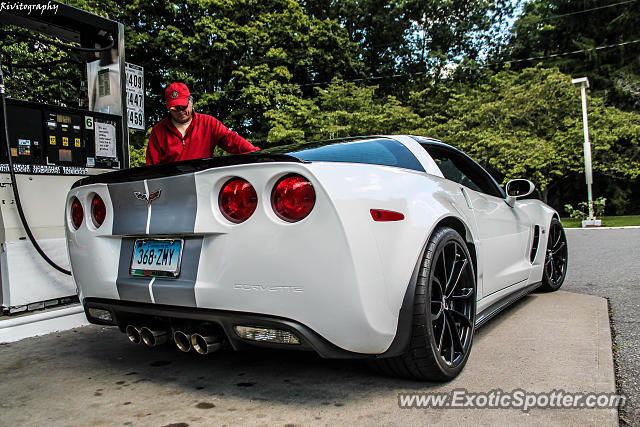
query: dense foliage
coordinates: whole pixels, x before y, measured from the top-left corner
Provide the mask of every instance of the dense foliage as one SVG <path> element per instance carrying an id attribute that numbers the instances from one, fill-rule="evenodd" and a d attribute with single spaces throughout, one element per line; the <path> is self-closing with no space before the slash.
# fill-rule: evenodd
<path id="1" fill-rule="evenodd" d="M 638 59 L 640 55 L 640 2 L 627 0 L 604 2 L 600 0 L 582 0 L 578 2 L 569 0 L 531 0 L 524 5 L 524 13 L 514 24 L 512 41 L 501 51 L 505 58 L 518 60 L 533 57 L 556 55 L 545 60 L 546 64 L 558 67 L 562 72 L 573 74 L 585 75 L 589 78 L 594 89 L 601 96 L 621 107 L 637 111 L 640 106 L 640 63 Z M 530 66 L 529 60 L 514 64 L 520 67 Z"/>
<path id="2" fill-rule="evenodd" d="M 145 67 L 146 113 L 149 127 L 163 116 L 163 88 L 169 81 L 185 81 L 196 97 L 196 110 L 210 113 L 260 147 L 354 135 L 408 133 L 437 137 L 470 153 L 501 181 L 523 176 L 536 182 L 542 198 L 560 210 L 567 201 L 575 204 L 584 199 L 583 143 L 580 92 L 571 85 L 571 77 L 590 77 L 589 119 L 596 184 L 594 194 L 608 198 L 607 214 L 637 212 L 640 168 L 640 21 L 640 2 L 610 2 L 554 0 L 527 0 L 514 22 L 512 17 L 520 2 L 505 0 L 400 0 L 150 0 L 68 0 L 69 4 L 124 23 L 127 60 Z M 7 77 L 7 93 L 15 97 L 76 106 L 83 59 L 51 46 L 14 35 L 3 38 L 1 45 Z M 131 164 L 143 163 L 147 132 L 131 133 Z M 44 74 L 41 69 L 15 67 L 31 63 L 49 64 Z"/>

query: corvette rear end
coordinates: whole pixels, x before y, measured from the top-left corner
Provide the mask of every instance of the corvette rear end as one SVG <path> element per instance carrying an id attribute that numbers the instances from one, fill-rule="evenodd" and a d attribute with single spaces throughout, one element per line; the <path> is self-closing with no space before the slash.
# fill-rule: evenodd
<path id="1" fill-rule="evenodd" d="M 284 345 L 288 348 L 313 349 L 325 357 L 355 357 L 385 353 L 396 336 L 399 311 L 428 230 L 414 221 L 403 219 L 415 206 L 408 205 L 404 188 L 425 177 L 367 164 L 354 165 L 303 162 L 290 156 L 255 155 L 189 162 L 115 173 L 78 182 L 67 197 L 67 238 L 73 274 L 89 321 L 117 325 L 134 341 L 155 345 L 173 339 L 180 349 L 206 352 L 227 343 L 237 350 L 248 345 Z"/>
<path id="2" fill-rule="evenodd" d="M 503 190 L 481 166 L 457 149 L 434 139 L 399 135 L 344 139 L 279 148 L 280 154 L 264 152 L 138 168 L 78 180 L 67 196 L 66 229 L 72 272 L 88 319 L 95 324 L 117 325 L 133 342 L 152 346 L 173 342 L 179 350 L 207 353 L 226 347 L 237 350 L 259 346 L 317 351 L 324 358 L 371 358 L 374 366 L 387 373 L 420 380 L 450 380 L 461 372 L 470 354 L 474 330 L 510 304 L 537 288 L 552 292 L 562 286 L 567 266 L 567 241 L 556 211 L 538 200 L 528 198 L 536 187 L 526 179 L 511 180 Z"/>

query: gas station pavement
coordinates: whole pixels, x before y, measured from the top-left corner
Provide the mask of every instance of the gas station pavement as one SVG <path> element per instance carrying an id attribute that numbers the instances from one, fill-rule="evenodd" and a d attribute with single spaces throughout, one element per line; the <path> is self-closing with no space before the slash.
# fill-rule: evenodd
<path id="1" fill-rule="evenodd" d="M 552 294 L 535 293 L 524 298 L 477 331 L 468 364 L 459 377 L 448 383 L 426 383 L 387 377 L 370 370 L 361 360 L 326 360 L 308 352 L 259 350 L 240 353 L 223 351 L 204 356 L 192 352 L 182 353 L 171 345 L 154 348 L 133 344 L 114 327 L 88 326 L 0 345 L 0 425 L 125 425 L 158 426 L 245 425 L 495 425 L 618 425 L 618 409 L 565 408 L 501 409 L 451 408 L 399 408 L 399 393 L 450 393 L 461 388 L 473 393 L 509 393 L 517 389 L 527 393 L 575 392 L 588 393 L 615 393 L 615 383 L 607 303 L 602 297 L 560 291 Z"/>

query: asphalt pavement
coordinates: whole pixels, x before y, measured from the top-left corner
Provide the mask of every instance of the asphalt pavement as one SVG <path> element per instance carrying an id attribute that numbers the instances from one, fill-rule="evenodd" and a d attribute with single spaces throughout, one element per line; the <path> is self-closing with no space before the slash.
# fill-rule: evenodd
<path id="1" fill-rule="evenodd" d="M 627 396 L 627 402 L 620 412 L 621 425 L 640 426 L 640 319 L 640 245 L 640 228 L 628 228 L 624 229 L 566 229 L 569 247 L 569 267 L 563 290 L 605 297 L 609 299 L 615 333 L 614 342 L 618 367 L 618 380 L 619 392 Z"/>

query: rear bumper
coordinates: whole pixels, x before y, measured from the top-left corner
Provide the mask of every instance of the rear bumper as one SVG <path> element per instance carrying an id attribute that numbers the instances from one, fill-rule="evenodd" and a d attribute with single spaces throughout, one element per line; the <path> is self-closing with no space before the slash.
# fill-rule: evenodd
<path id="1" fill-rule="evenodd" d="M 97 324 L 118 326 L 123 332 L 126 325 L 131 324 L 142 326 L 151 325 L 162 325 L 168 328 L 173 328 L 177 325 L 188 323 L 195 325 L 210 324 L 220 328 L 231 346 L 235 351 L 248 350 L 255 347 L 281 349 L 315 351 L 322 357 L 329 358 L 351 359 L 356 358 L 374 358 L 376 355 L 351 352 L 340 348 L 332 344 L 310 328 L 294 320 L 273 316 L 232 311 L 182 307 L 94 298 L 84 298 L 83 305 L 87 319 L 92 323 Z M 280 344 L 252 341 L 241 338 L 235 333 L 234 326 L 247 326 L 276 329 L 290 332 L 300 340 L 300 344 Z M 114 320 L 109 322 L 94 318 L 89 312 L 89 308 L 108 310 Z"/>

